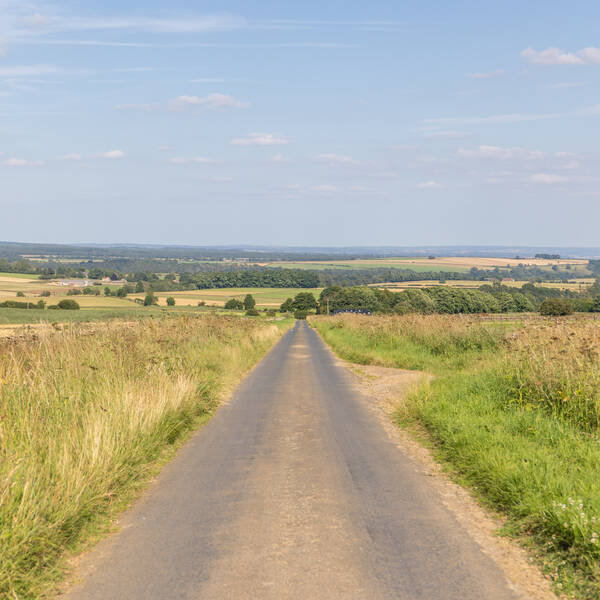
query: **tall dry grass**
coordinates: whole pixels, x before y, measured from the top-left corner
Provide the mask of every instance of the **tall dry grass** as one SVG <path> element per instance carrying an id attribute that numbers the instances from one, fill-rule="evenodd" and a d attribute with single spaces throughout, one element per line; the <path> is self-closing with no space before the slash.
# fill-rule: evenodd
<path id="1" fill-rule="evenodd" d="M 207 416 L 225 391 L 262 356 L 280 335 L 280 328 L 255 320 L 209 316 L 200 318 L 169 318 L 128 323 L 105 323 L 94 326 L 70 326 L 62 332 L 42 331 L 37 342 L 21 342 L 0 346 L 0 598 L 37 598 L 65 548 L 71 547 L 147 477 L 151 465 L 167 447 Z"/>
<path id="2" fill-rule="evenodd" d="M 541 407 L 562 418 L 566 419 L 584 431 L 595 432 L 600 428 L 600 323 L 585 319 L 559 320 L 535 323 L 512 335 L 507 341 L 507 351 L 501 368 L 511 394 L 510 400 L 530 409 Z"/>

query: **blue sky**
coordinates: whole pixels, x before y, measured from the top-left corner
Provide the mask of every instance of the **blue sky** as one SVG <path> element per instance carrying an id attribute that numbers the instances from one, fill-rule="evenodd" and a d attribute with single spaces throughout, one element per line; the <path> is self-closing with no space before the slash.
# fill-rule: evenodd
<path id="1" fill-rule="evenodd" d="M 0 0 L 0 240 L 55 242 L 132 242 L 209 244 L 364 245 L 476 244 L 599 245 L 600 179 L 598 137 L 600 115 L 600 2 L 424 1 L 184 2 Z"/>

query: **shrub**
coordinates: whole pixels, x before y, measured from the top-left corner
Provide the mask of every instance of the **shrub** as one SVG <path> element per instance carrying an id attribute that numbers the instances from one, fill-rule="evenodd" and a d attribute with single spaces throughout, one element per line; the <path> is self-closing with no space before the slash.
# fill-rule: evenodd
<path id="1" fill-rule="evenodd" d="M 291 312 L 293 303 L 293 299 L 292 298 L 288 298 L 281 304 L 280 309 L 281 312 Z"/>
<path id="2" fill-rule="evenodd" d="M 225 309 L 232 310 L 243 310 L 244 308 L 244 303 L 236 298 L 232 298 L 226 302 L 224 306 Z"/>
<path id="3" fill-rule="evenodd" d="M 51 295 L 50 291 L 46 290 L 39 295 L 42 297 L 49 297 Z"/>
<path id="4" fill-rule="evenodd" d="M 167 297 L 166 302 L 167 306 L 171 306 L 169 307 L 175 306 L 176 303 L 174 298 L 172 297 Z"/>
<path id="5" fill-rule="evenodd" d="M 80 305 L 74 300 L 68 299 L 64 299 L 60 301 L 59 301 L 57 305 L 58 308 L 64 310 L 76 310 L 80 309 Z"/>
<path id="6" fill-rule="evenodd" d="M 254 316 L 259 316 L 259 312 L 254 308 L 249 308 L 251 309 L 246 310 L 246 316 L 251 316 L 256 317 Z"/>
<path id="7" fill-rule="evenodd" d="M 198 303 L 198 307 L 205 306 L 206 304 L 206 302 L 204 301 L 199 301 Z"/>
<path id="8" fill-rule="evenodd" d="M 548 298 L 541 303 L 540 308 L 540 314 L 548 316 L 561 316 L 573 314 L 573 304 L 568 300 L 557 298 Z"/>
<path id="9" fill-rule="evenodd" d="M 275 317 L 276 315 L 276 310 L 274 309 L 268 309 L 266 312 L 267 316 L 270 317 Z"/>
<path id="10" fill-rule="evenodd" d="M 307 317 L 307 311 L 303 310 L 298 310 L 294 311 L 294 318 L 300 320 L 305 320 Z"/>
<path id="11" fill-rule="evenodd" d="M 25 295 L 22 291 L 18 291 L 16 294 L 17 297 L 24 297 Z"/>
<path id="12" fill-rule="evenodd" d="M 81 295 L 82 293 L 82 291 L 78 289 L 69 289 L 67 292 L 68 297 L 69 296 L 76 295 Z"/>
<path id="13" fill-rule="evenodd" d="M 244 307 L 246 310 L 250 310 L 255 308 L 256 304 L 255 300 L 251 294 L 247 294 L 244 300 Z"/>
<path id="14" fill-rule="evenodd" d="M 157 298 L 156 298 L 152 292 L 149 292 L 146 296 L 143 302 L 144 306 L 149 306 L 156 305 L 158 302 Z"/>

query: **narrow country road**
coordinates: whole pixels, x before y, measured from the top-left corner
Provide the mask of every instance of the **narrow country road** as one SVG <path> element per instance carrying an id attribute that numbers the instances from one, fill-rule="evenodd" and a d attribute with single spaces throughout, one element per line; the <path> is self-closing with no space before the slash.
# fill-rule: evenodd
<path id="1" fill-rule="evenodd" d="M 242 600 L 249 599 L 348 600 L 394 599 L 419 600 L 503 600 L 515 598 L 502 572 L 457 523 L 420 473 L 389 439 L 352 384 L 351 376 L 336 360 L 313 330 L 299 322 L 241 384 L 234 396 L 182 450 L 145 495 L 122 520 L 123 530 L 100 543 L 77 567 L 78 580 L 64 597 L 70 600 Z"/>

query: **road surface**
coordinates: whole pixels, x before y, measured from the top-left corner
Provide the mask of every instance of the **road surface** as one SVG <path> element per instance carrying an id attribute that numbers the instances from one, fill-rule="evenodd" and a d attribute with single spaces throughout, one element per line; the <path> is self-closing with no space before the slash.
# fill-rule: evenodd
<path id="1" fill-rule="evenodd" d="M 83 557 L 77 573 L 78 580 L 66 595 L 67 600 L 244 600 L 248 599 L 357 600 L 504 600 L 516 598 L 502 572 L 447 511 L 425 478 L 390 440 L 353 385 L 351 376 L 335 359 L 315 332 L 300 321 L 247 377 L 231 399 L 162 472 L 158 480 L 122 521 L 122 529 Z"/>

